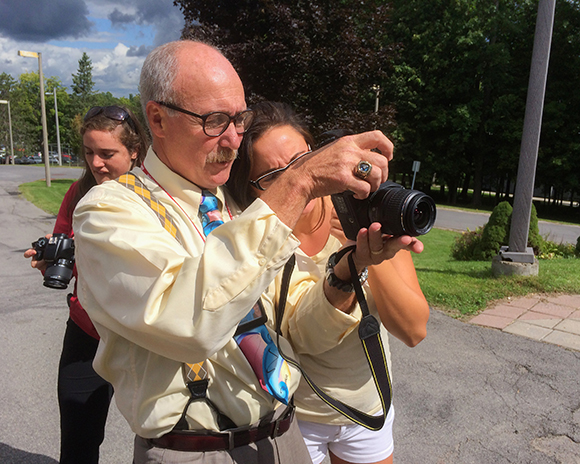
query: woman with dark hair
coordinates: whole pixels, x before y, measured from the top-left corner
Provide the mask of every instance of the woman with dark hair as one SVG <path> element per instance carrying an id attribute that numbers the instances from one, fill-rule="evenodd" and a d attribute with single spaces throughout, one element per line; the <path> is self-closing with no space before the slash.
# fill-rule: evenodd
<path id="1" fill-rule="evenodd" d="M 356 331 L 362 314 L 353 293 L 346 255 L 334 265 L 332 278 L 325 270 L 328 261 L 346 242 L 330 200 L 323 197 L 308 203 L 293 232 L 301 243 L 290 285 L 281 333 L 290 340 L 304 370 L 316 384 L 336 399 L 369 414 L 381 414 L 381 404 Z M 410 252 L 420 253 L 424 247 L 417 239 L 409 236 L 394 237 L 381 234 L 378 222 L 359 232 L 353 257 L 359 272 L 368 266 L 368 283 L 363 285 L 371 313 L 381 320 L 381 334 L 385 353 L 389 356 L 387 331 L 413 347 L 425 337 L 429 308 L 420 288 Z M 232 169 L 228 185 L 235 199 L 245 208 L 275 181 L 278 176 L 305 157 L 311 156 L 312 138 L 304 124 L 287 104 L 263 102 L 253 106 L 254 122 L 244 136 L 238 157 Z M 319 464 L 329 452 L 332 464 L 355 463 L 392 464 L 393 454 L 392 428 L 395 409 L 390 408 L 383 429 L 375 432 L 353 423 L 323 402 L 304 381 L 294 396 L 300 428 L 314 464 Z M 310 306 L 315 307 L 330 325 L 352 318 L 352 326 L 334 346 L 318 349 L 316 334 L 294 322 Z M 268 292 L 273 302 L 279 301 L 280 277 Z M 343 298 L 335 299 L 337 293 Z"/>
<path id="2" fill-rule="evenodd" d="M 99 448 L 104 438 L 104 430 L 109 407 L 114 388 L 93 370 L 92 363 L 98 346 L 99 336 L 77 297 L 76 266 L 72 272 L 75 279 L 73 292 L 67 296 L 70 316 L 67 322 L 58 372 L 58 395 L 60 415 L 61 439 L 60 464 L 99 463 Z M 80 131 L 83 139 L 83 154 L 85 168 L 79 180 L 73 183 L 63 199 L 52 234 L 66 234 L 70 237 L 75 236 L 72 227 L 72 215 L 78 201 L 94 186 L 117 178 L 135 166 L 140 166 L 147 152 L 148 144 L 146 133 L 129 109 L 118 106 L 96 106 L 87 111 Z M 45 260 L 35 260 L 36 251 L 32 248 L 23 253 L 25 258 L 32 258 L 31 266 L 43 272 L 47 266 Z"/>

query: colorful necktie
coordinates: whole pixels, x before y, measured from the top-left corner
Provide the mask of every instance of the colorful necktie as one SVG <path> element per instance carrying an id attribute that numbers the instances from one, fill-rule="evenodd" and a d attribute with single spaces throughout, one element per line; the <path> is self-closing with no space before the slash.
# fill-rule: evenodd
<path id="1" fill-rule="evenodd" d="M 287 404 L 289 398 L 288 385 L 290 378 L 289 366 L 280 356 L 277 348 L 264 324 L 235 336 L 234 339 L 247 359 L 260 383 L 261 387 L 282 403 Z M 199 208 L 204 233 L 206 237 L 216 228 L 224 223 L 219 211 L 217 198 L 210 192 L 202 189 L 202 200 Z M 253 307 L 248 314 L 240 323 L 250 323 L 255 318 L 260 316 Z"/>
<path id="2" fill-rule="evenodd" d="M 212 193 L 206 190 L 202 190 L 202 198 L 199 210 L 201 214 L 201 218 L 203 230 L 206 237 L 217 227 L 223 223 L 223 220 L 218 208 L 218 200 Z"/>

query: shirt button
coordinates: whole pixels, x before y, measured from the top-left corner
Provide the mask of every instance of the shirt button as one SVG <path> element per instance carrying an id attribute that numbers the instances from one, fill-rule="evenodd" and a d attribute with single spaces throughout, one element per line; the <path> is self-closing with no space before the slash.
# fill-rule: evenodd
<path id="1" fill-rule="evenodd" d="M 267 262 L 268 261 L 264 258 L 262 258 L 258 260 L 259 267 L 260 266 L 264 266 Z"/>

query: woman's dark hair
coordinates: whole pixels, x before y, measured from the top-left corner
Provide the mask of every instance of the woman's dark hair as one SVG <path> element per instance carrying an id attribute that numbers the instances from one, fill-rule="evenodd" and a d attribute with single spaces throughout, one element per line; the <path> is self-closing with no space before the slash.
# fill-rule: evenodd
<path id="1" fill-rule="evenodd" d="M 255 191 L 250 184 L 250 174 L 253 166 L 254 150 L 254 143 L 262 137 L 270 129 L 281 126 L 290 126 L 301 134 L 309 146 L 314 147 L 314 139 L 301 117 L 287 104 L 278 102 L 264 101 L 251 107 L 254 113 L 254 119 L 248 131 L 244 134 L 242 142 L 238 152 L 238 156 L 233 165 L 227 185 L 237 203 L 243 208 L 248 207 L 256 197 Z"/>
<path id="2" fill-rule="evenodd" d="M 146 133 L 136 117 L 127 107 L 118 106 L 128 114 L 131 119 L 132 125 L 126 120 L 120 121 L 107 117 L 103 111 L 84 121 L 80 129 L 81 136 L 92 130 L 113 132 L 117 127 L 122 126 L 122 131 L 119 136 L 119 141 L 126 147 L 130 154 L 136 152 L 137 156 L 130 168 L 140 166 L 145 158 L 149 143 Z M 74 198 L 70 205 L 71 214 L 78 202 L 93 186 L 98 184 L 86 162 L 84 145 L 83 143 L 82 158 L 85 163 L 84 171 L 77 184 L 77 190 Z"/>

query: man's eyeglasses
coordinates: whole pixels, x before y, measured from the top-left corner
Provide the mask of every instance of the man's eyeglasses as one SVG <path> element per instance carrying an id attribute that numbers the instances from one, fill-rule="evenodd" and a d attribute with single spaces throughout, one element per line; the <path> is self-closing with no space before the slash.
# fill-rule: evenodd
<path id="1" fill-rule="evenodd" d="M 173 104 L 161 101 L 157 101 L 157 103 L 173 110 L 201 119 L 204 133 L 210 137 L 217 137 L 223 134 L 227 129 L 233 120 L 237 134 L 244 134 L 250 126 L 254 117 L 252 110 L 245 110 L 233 116 L 223 112 L 212 112 L 202 115 L 186 110 Z"/>
<path id="2" fill-rule="evenodd" d="M 286 170 L 292 165 L 301 159 L 313 152 L 310 150 L 298 156 L 291 161 L 285 166 L 281 168 L 268 172 L 262 175 L 255 180 L 249 180 L 250 184 L 257 189 L 264 191 L 273 183 L 280 174 Z"/>
<path id="3" fill-rule="evenodd" d="M 126 121 L 129 125 L 133 132 L 138 133 L 134 122 L 128 112 L 122 108 L 118 106 L 95 106 L 90 108 L 84 117 L 84 122 L 85 122 L 102 113 L 106 117 L 112 120 L 122 123 Z"/>

